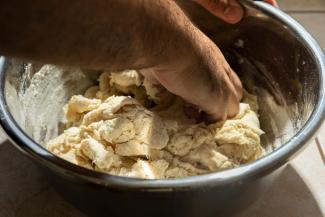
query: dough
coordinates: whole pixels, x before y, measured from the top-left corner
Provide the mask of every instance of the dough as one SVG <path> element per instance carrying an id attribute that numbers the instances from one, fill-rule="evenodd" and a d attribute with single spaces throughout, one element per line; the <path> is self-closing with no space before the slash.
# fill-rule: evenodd
<path id="1" fill-rule="evenodd" d="M 193 119 L 187 117 L 183 111 L 186 102 L 145 79 L 134 70 L 127 70 L 122 72 L 104 72 L 100 75 L 98 86 L 91 87 L 82 95 L 73 96 L 64 108 L 67 123 L 65 123 L 66 129 L 61 135 L 48 142 L 47 147 L 51 152 L 75 164 L 91 169 L 115 175 L 138 178 L 151 179 L 177 178 L 196 175 L 233 168 L 257 159 L 265 153 L 260 141 L 260 136 L 264 132 L 260 129 L 258 117 L 256 113 L 258 109 L 256 97 L 245 92 L 242 104 L 240 104 L 240 113 L 232 119 L 207 125 L 203 123 L 198 123 Z"/>

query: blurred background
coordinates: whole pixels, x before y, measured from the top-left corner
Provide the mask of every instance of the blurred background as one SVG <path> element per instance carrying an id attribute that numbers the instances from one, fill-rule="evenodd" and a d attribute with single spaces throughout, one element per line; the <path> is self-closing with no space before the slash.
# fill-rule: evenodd
<path id="1" fill-rule="evenodd" d="M 294 160 L 287 166 L 280 177 L 266 194 L 255 204 L 237 217 L 325 217 L 325 164 L 314 141 L 312 141 L 308 147 Z M 0 217 L 36 217 L 40 216 L 55 217 L 83 217 L 85 216 L 72 207 L 59 196 L 49 185 L 46 180 L 37 170 L 34 164 L 28 159 L 16 150 L 15 150 L 0 130 Z M 318 41 L 324 50 L 325 48 L 325 0 L 278 0 L 281 9 L 285 11 L 303 25 Z M 325 144 L 325 123 L 318 135 L 321 143 Z"/>
<path id="2" fill-rule="evenodd" d="M 325 0 L 277 0 L 281 9 L 285 11 L 303 25 L 319 42 L 323 49 L 325 49 Z"/>

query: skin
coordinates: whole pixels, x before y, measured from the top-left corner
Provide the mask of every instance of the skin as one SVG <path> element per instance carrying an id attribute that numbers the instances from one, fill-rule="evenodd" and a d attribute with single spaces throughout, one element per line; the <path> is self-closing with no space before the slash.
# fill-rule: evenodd
<path id="1" fill-rule="evenodd" d="M 223 20 L 229 23 L 234 24 L 240 21 L 242 18 L 244 14 L 243 8 L 241 6 L 237 1 L 238 0 L 217 0 L 219 1 L 211 0 L 198 0 L 194 1 L 196 2 L 202 6 L 209 11 L 209 12 Z"/>
<path id="2" fill-rule="evenodd" d="M 216 45 L 197 28 L 191 22 L 174 1 L 170 0 L 121 0 L 117 1 L 111 0 L 71 0 L 67 1 L 61 0 L 27 0 L 23 1 L 15 0 L 0 0 L 0 53 L 5 56 L 22 58 L 27 60 L 62 65 L 76 66 L 91 69 L 119 70 L 128 69 L 142 69 L 143 74 L 161 84 L 171 92 L 182 97 L 189 102 L 204 110 L 212 121 L 234 116 L 239 111 L 239 102 L 242 96 L 242 85 L 236 74 L 231 68 Z M 218 1 L 208 0 L 197 0 L 197 2 L 213 14 L 230 23 L 236 23 L 242 18 L 244 11 L 235 0 L 222 0 Z"/>

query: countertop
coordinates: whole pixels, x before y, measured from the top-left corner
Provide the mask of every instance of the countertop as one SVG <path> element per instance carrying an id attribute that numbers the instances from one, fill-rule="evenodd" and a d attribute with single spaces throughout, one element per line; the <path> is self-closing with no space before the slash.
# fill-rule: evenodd
<path id="1" fill-rule="evenodd" d="M 291 162 L 286 167 L 280 176 L 266 194 L 261 198 L 252 206 L 238 216 L 239 217 L 325 217 L 325 163 L 321 157 L 315 142 L 311 142 L 305 150 L 301 153 Z M 40 216 L 55 217 L 84 217 L 84 215 L 70 205 L 53 190 L 46 180 L 44 176 L 40 174 L 33 162 L 19 152 L 7 141 L 4 135 L 0 132 L 0 217 L 36 217 Z M 307 28 L 315 37 L 324 49 L 325 47 L 325 0 L 279 0 L 280 7 L 290 14 Z M 318 134 L 321 143 L 325 144 L 325 123 Z"/>

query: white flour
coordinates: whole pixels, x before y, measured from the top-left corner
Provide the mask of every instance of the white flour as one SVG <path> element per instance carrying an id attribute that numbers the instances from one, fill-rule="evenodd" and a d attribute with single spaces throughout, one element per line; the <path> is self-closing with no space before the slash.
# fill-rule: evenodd
<path id="1" fill-rule="evenodd" d="M 72 95 L 82 92 L 93 83 L 93 80 L 89 79 L 89 74 L 79 69 L 73 68 L 54 67 L 49 65 L 34 75 L 30 81 L 27 80 L 29 76 L 25 76 L 25 81 L 21 83 L 20 91 L 18 93 L 8 82 L 7 85 L 9 94 L 7 94 L 9 98 L 17 98 L 16 102 L 10 106 L 14 116 L 17 117 L 17 121 L 30 137 L 40 144 L 44 144 L 44 143 L 58 134 L 58 122 L 60 122 L 63 116 L 62 107 Z M 31 84 L 27 87 L 23 85 Z"/>

